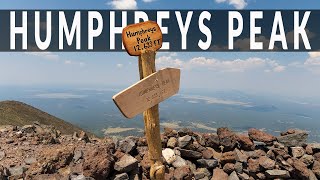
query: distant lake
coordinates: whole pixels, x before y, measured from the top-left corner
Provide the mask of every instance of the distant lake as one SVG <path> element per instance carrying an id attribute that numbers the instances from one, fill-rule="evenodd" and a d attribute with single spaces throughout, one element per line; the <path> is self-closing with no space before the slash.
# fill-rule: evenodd
<path id="1" fill-rule="evenodd" d="M 215 132 L 217 127 L 228 127 L 237 132 L 245 132 L 252 127 L 264 130 L 275 135 L 289 128 L 297 128 L 309 131 L 309 142 L 320 142 L 320 101 L 313 99 L 308 99 L 277 96 L 261 94 L 251 94 L 233 90 L 223 91 L 191 90 L 182 90 L 178 95 L 174 96 L 160 104 L 160 121 L 162 127 L 167 126 L 179 129 L 180 128 L 187 127 L 200 132 Z M 96 89 L 72 88 L 34 88 L 0 87 L 0 100 L 16 100 L 24 102 L 94 133 L 102 137 L 106 131 L 111 136 L 143 135 L 143 120 L 141 115 L 131 119 L 126 119 L 120 112 L 114 104 L 111 97 L 121 89 L 112 88 Z"/>

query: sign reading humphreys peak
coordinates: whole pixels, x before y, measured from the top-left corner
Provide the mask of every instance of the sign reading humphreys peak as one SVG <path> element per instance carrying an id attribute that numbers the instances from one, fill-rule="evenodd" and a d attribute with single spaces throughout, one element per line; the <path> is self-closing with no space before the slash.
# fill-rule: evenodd
<path id="1" fill-rule="evenodd" d="M 136 45 L 129 51 L 131 56 L 147 49 L 157 48 L 162 44 L 160 50 L 165 51 L 318 51 L 320 48 L 319 29 L 320 10 L 229 10 L 122 10 L 26 10 L 0 10 L 1 27 L 0 32 L 0 51 L 124 51 L 123 42 L 121 37 L 122 31 L 128 24 L 134 24 L 142 22 L 154 21 L 157 25 L 150 23 L 143 27 L 131 29 L 124 34 L 128 40 L 134 39 Z M 161 32 L 164 39 L 151 39 L 150 34 L 157 34 Z"/>
<path id="2" fill-rule="evenodd" d="M 125 48 L 130 55 L 135 56 L 139 55 L 146 50 L 149 50 L 156 51 L 161 48 L 162 44 L 162 33 L 160 28 L 156 22 L 151 21 L 147 21 L 147 22 L 130 25 L 123 29 L 123 37 L 122 37 Z"/>

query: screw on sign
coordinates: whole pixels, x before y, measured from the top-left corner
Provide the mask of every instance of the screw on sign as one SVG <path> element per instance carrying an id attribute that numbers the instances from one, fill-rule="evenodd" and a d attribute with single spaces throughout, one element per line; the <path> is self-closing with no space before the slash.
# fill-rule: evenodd
<path id="1" fill-rule="evenodd" d="M 160 133 L 159 112 L 158 104 L 168 98 L 179 92 L 180 80 L 180 70 L 173 68 L 166 68 L 156 72 L 155 63 L 155 59 L 156 51 L 162 47 L 162 33 L 157 23 L 150 21 L 140 23 L 131 25 L 124 28 L 122 34 L 122 41 L 127 52 L 132 56 L 139 56 L 139 65 L 140 81 L 117 94 L 113 96 L 113 100 L 124 116 L 128 118 L 132 118 L 137 115 L 143 112 L 145 131 L 149 152 L 149 158 L 151 166 L 150 171 L 150 178 L 160 180 L 164 179 L 165 167 L 162 161 L 162 149 Z"/>

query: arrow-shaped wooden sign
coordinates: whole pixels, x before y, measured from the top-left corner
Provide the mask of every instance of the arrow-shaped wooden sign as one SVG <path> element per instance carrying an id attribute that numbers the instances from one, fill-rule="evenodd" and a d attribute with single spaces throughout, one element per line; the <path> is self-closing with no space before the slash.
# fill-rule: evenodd
<path id="1" fill-rule="evenodd" d="M 119 93 L 113 96 L 113 100 L 124 116 L 128 118 L 132 118 L 137 115 L 170 97 L 177 93 L 179 91 L 180 81 L 180 70 L 173 68 L 167 68 L 158 71 L 150 75 L 133 85 Z"/>

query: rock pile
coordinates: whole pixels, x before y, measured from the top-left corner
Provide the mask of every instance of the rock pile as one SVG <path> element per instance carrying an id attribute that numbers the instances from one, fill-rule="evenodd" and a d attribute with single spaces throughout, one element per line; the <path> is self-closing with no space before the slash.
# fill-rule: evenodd
<path id="1" fill-rule="evenodd" d="M 163 161 L 166 167 L 165 179 L 185 179 L 238 180 L 261 179 L 315 179 L 320 178 L 320 144 L 315 143 L 307 144 L 307 138 L 308 134 L 304 131 L 289 129 L 278 137 L 273 136 L 257 129 L 249 129 L 247 134 L 237 134 L 226 128 L 219 128 L 216 133 L 197 133 L 187 129 L 175 130 L 166 127 L 162 135 Z M 34 124 L 29 126 L 19 127 L 8 126 L 0 128 L 0 179 L 69 179 L 74 180 L 97 179 L 114 179 L 118 180 L 135 179 L 148 179 L 150 168 L 147 144 L 145 137 L 127 137 L 123 139 L 111 138 L 98 139 L 88 137 L 84 132 L 72 135 L 63 135 L 51 127 L 43 126 L 39 124 Z"/>

